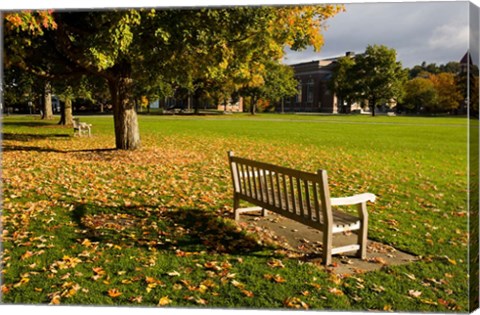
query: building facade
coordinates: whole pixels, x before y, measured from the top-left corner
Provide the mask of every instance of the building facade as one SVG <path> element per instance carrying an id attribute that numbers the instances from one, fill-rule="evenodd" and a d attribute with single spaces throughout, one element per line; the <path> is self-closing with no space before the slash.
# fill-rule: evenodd
<path id="1" fill-rule="evenodd" d="M 298 82 L 298 95 L 284 99 L 284 111 L 289 112 L 310 112 L 333 113 L 337 113 L 338 109 L 337 98 L 328 86 L 332 78 L 334 69 L 336 65 L 335 59 L 331 59 L 319 60 L 291 65 L 295 73 L 295 77 Z"/>
<path id="2" fill-rule="evenodd" d="M 298 81 L 298 95 L 283 99 L 283 112 L 305 112 L 328 113 L 347 113 L 353 111 L 361 111 L 360 104 L 354 104 L 349 108 L 335 95 L 330 86 L 339 57 L 337 57 L 295 64 L 291 65 L 295 73 L 295 77 Z M 347 52 L 344 56 L 354 57 L 354 52 Z"/>

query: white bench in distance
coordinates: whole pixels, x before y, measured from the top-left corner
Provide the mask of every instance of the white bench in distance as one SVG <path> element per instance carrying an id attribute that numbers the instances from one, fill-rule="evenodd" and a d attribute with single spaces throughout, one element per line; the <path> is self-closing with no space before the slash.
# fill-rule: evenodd
<path id="1" fill-rule="evenodd" d="M 73 118 L 73 123 L 74 135 L 79 134 L 77 135 L 82 136 L 82 134 L 88 134 L 88 136 L 91 136 L 91 124 L 88 124 L 84 122 L 80 122 L 80 119 L 78 118 Z"/>

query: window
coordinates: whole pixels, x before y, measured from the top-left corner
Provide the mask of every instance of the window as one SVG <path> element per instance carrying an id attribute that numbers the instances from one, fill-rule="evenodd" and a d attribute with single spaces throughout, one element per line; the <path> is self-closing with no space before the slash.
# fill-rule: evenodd
<path id="1" fill-rule="evenodd" d="M 301 103 L 302 101 L 302 82 L 299 80 L 297 87 L 297 95 L 296 93 L 294 102 L 297 103 Z"/>
<path id="2" fill-rule="evenodd" d="M 311 104 L 312 102 L 313 104 L 314 94 L 314 81 L 315 80 L 311 79 L 307 82 L 307 89 L 306 94 L 307 92 L 307 103 Z"/>

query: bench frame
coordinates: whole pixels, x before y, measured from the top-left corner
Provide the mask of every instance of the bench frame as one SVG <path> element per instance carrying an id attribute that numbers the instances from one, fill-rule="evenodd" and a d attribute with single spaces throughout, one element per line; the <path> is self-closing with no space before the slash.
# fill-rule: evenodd
<path id="1" fill-rule="evenodd" d="M 332 255 L 347 252 L 356 251 L 359 258 L 366 259 L 368 223 L 367 201 L 374 202 L 376 197 L 370 193 L 365 193 L 348 197 L 336 198 L 331 198 L 329 190 L 327 172 L 319 169 L 316 174 L 296 170 L 234 156 L 233 152 L 229 150 L 228 155 L 232 178 L 234 194 L 234 200 L 233 204 L 235 220 L 239 220 L 241 212 L 261 211 L 264 217 L 271 211 L 303 224 L 322 231 L 323 235 L 323 263 L 329 266 L 332 262 Z M 355 244 L 339 247 L 333 247 L 333 235 L 347 231 L 355 232 L 358 236 Z M 332 207 L 344 206 L 355 205 L 357 209 L 357 216 L 351 215 Z M 240 208 L 240 199 L 256 206 L 254 207 Z"/>

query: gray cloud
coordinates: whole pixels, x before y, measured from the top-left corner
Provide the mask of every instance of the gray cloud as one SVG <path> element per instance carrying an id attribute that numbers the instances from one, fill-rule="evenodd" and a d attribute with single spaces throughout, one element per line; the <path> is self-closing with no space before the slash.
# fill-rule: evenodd
<path id="1" fill-rule="evenodd" d="M 301 52 L 287 52 L 287 58 L 285 62 L 289 64 L 341 55 L 348 51 L 363 52 L 368 45 L 378 44 L 397 49 L 397 57 L 407 68 L 422 62 L 442 64 L 451 61 L 459 61 L 468 49 L 469 25 L 468 27 L 469 7 L 469 2 L 405 2 L 403 3 L 357 3 L 345 4 L 346 12 L 341 13 L 326 22 L 328 29 L 324 32 L 325 44 L 319 53 L 315 53 L 311 49 Z"/>

